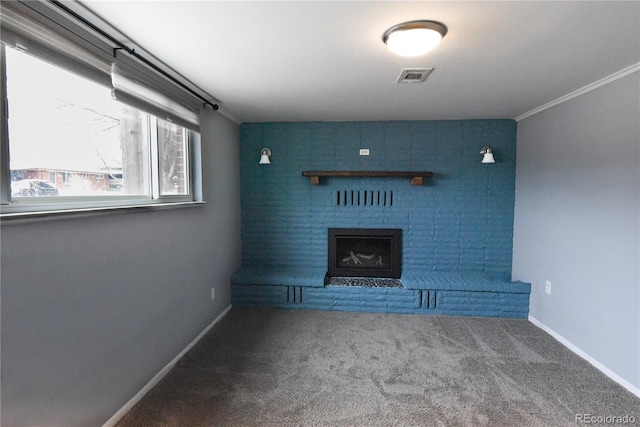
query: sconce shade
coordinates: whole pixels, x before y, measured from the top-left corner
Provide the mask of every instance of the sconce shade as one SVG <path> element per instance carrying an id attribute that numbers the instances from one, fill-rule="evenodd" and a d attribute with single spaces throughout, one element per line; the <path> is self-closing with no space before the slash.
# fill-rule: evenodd
<path id="1" fill-rule="evenodd" d="M 259 164 L 271 164 L 270 160 L 271 150 L 267 148 L 263 148 L 261 151 L 261 155 L 260 159 Z"/>
<path id="2" fill-rule="evenodd" d="M 485 154 L 483 158 L 482 163 L 495 163 L 495 160 L 492 152 L 489 152 Z"/>
<path id="3" fill-rule="evenodd" d="M 260 159 L 259 164 L 271 164 L 269 157 L 265 154 L 263 154 Z"/>
<path id="4" fill-rule="evenodd" d="M 495 163 L 494 155 L 493 154 L 492 150 L 489 146 L 485 146 L 481 148 L 480 153 L 482 155 L 483 155 L 482 163 L 488 163 L 486 164 Z"/>
<path id="5" fill-rule="evenodd" d="M 419 20 L 402 23 L 389 28 L 383 35 L 383 41 L 391 51 L 399 55 L 409 57 L 418 56 L 426 53 L 436 47 L 447 32 L 447 28 L 444 24 L 434 21 Z"/>

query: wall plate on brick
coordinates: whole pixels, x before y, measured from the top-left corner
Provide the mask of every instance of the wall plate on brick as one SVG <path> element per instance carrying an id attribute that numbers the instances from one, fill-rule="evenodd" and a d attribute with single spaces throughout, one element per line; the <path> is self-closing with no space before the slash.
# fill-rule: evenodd
<path id="1" fill-rule="evenodd" d="M 546 294 L 551 294 L 551 287 L 552 285 L 550 281 L 548 280 L 546 280 L 545 283 L 545 290 Z"/>
<path id="2" fill-rule="evenodd" d="M 359 152 L 360 155 L 363 156 L 368 156 L 370 154 L 369 149 L 360 149 Z"/>

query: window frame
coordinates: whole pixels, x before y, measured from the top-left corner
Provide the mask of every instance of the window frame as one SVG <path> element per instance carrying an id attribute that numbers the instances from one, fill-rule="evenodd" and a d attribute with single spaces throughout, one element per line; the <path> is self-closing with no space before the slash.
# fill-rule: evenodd
<path id="1" fill-rule="evenodd" d="M 0 89 L 2 96 L 2 104 L 0 150 L 0 218 L 4 219 L 25 216 L 94 211 L 148 207 L 165 207 L 204 204 L 200 193 L 193 191 L 201 187 L 201 173 L 195 159 L 199 159 L 200 133 L 179 125 L 184 133 L 185 156 L 187 176 L 187 193 L 182 195 L 161 195 L 160 182 L 160 163 L 157 133 L 158 120 L 163 119 L 140 109 L 146 119 L 146 142 L 149 148 L 148 153 L 150 190 L 148 195 L 71 196 L 11 197 L 10 142 L 8 125 L 10 104 L 7 95 L 6 48 L 10 47 L 0 41 Z M 34 56 L 39 60 L 60 68 L 65 68 L 41 57 Z M 80 74 L 78 78 L 83 78 L 98 82 Z"/>

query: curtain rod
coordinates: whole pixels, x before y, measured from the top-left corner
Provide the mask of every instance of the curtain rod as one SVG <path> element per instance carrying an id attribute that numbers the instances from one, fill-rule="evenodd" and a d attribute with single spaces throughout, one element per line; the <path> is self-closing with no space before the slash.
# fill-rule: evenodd
<path id="1" fill-rule="evenodd" d="M 132 56 L 133 56 L 154 70 L 181 87 L 199 99 L 203 101 L 203 109 L 207 105 L 211 106 L 213 110 L 219 110 L 219 104 L 214 104 L 165 71 L 136 52 L 135 49 L 130 48 L 106 32 L 64 5 L 59 0 L 47 0 L 52 4 L 56 6 L 75 18 L 91 29 L 107 39 L 118 47 L 113 48 L 113 54 L 114 58 L 117 50 L 123 50 Z"/>

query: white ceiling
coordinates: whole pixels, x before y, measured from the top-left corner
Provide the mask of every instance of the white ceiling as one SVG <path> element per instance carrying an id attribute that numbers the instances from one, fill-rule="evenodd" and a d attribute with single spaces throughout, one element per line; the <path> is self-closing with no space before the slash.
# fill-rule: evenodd
<path id="1" fill-rule="evenodd" d="M 87 7 L 109 22 L 146 50 L 221 101 L 222 111 L 239 122 L 262 121 L 420 120 L 449 119 L 514 118 L 571 92 L 640 62 L 640 1 L 569 2 L 509 1 L 440 1 L 436 2 L 344 1 L 251 2 L 237 1 L 82 1 Z M 404 58 L 392 54 L 381 41 L 382 33 L 393 24 L 416 19 L 438 20 L 448 26 L 448 34 L 436 49 L 420 58 Z M 396 84 L 401 68 L 434 67 L 426 82 L 421 84 Z"/>

